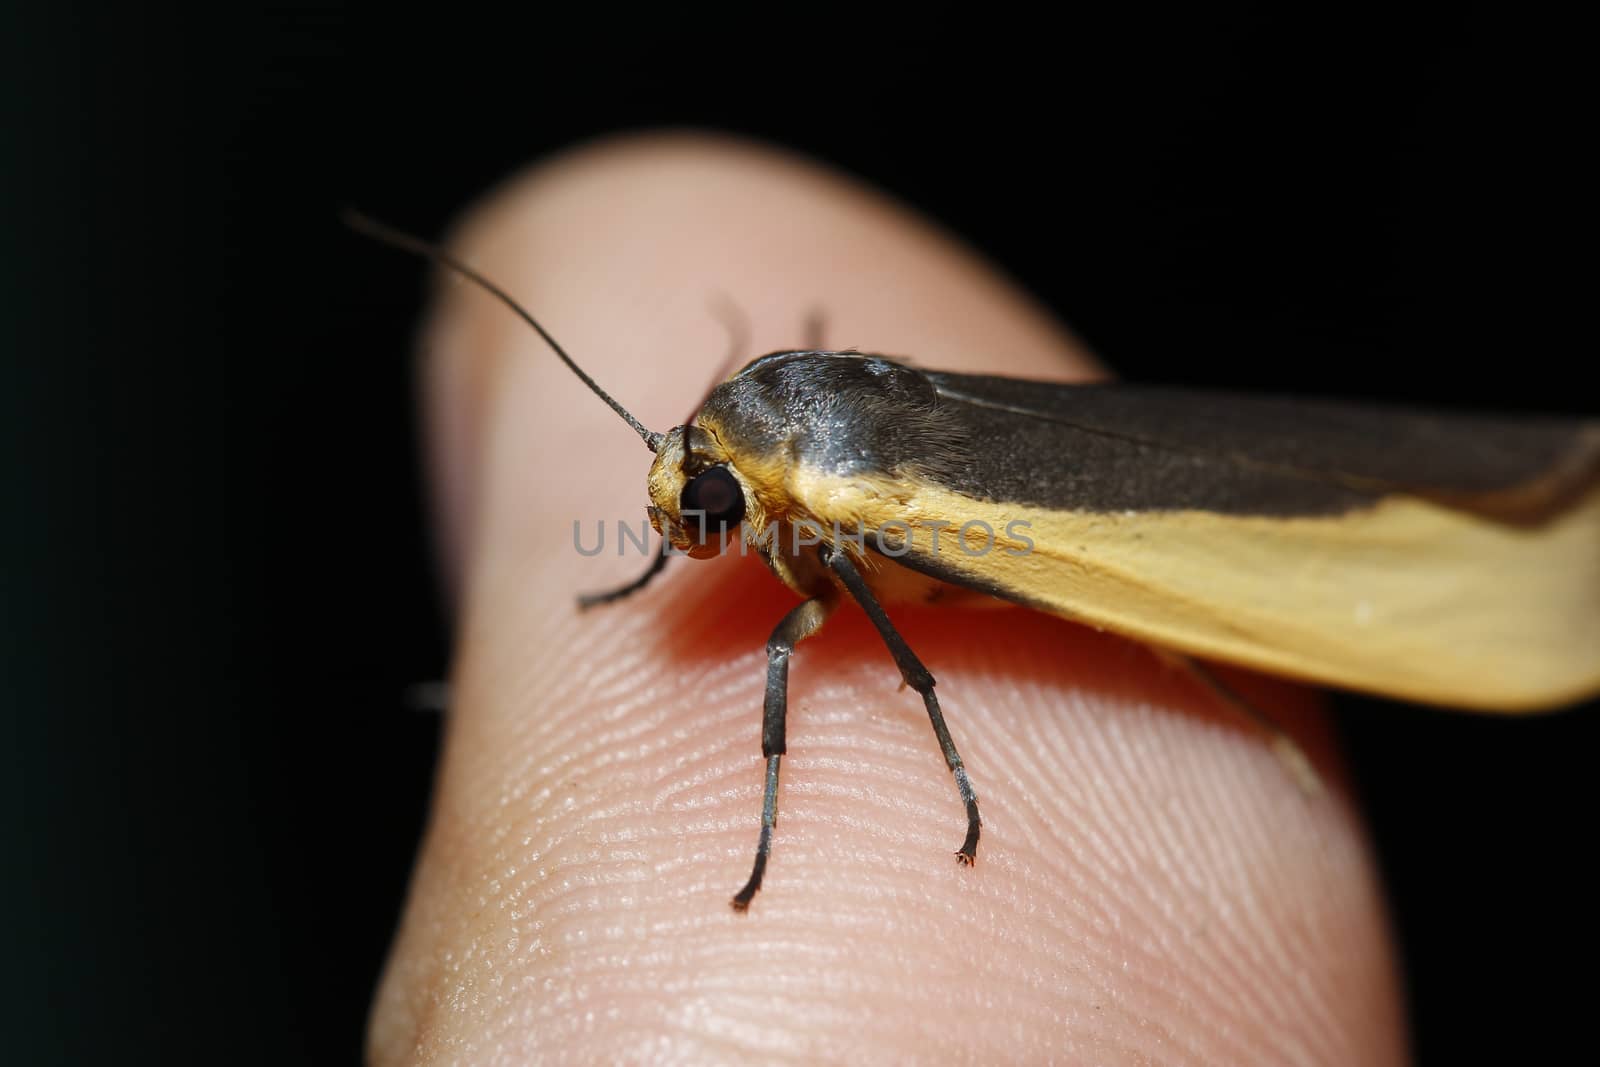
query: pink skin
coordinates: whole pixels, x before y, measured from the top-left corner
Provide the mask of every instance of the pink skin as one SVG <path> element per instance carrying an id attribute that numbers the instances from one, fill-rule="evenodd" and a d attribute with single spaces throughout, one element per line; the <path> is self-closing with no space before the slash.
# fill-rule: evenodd
<path id="1" fill-rule="evenodd" d="M 980 797 L 985 824 L 976 868 L 956 865 L 963 813 L 923 712 L 860 611 L 848 606 L 794 656 L 777 836 L 765 887 L 745 916 L 726 903 L 748 874 L 758 828 L 762 767 L 759 747 L 765 637 L 794 599 L 755 559 L 677 560 L 653 587 L 629 601 L 578 615 L 574 596 L 632 578 L 644 561 L 576 554 L 571 521 L 640 521 L 650 454 L 515 318 L 479 291 L 447 281 L 423 340 L 445 569 L 460 602 L 455 694 L 431 824 L 370 1026 L 375 1062 L 1055 1061 L 1073 1063 L 1388 1064 L 1406 1057 L 1396 970 L 1370 853 L 1310 694 L 1240 673 L 1228 677 L 1291 726 L 1331 787 L 1320 799 L 1303 796 L 1257 735 L 1138 645 L 1022 610 L 892 609 L 901 632 L 930 668 Z M 726 331 L 705 308 L 713 294 L 727 294 L 753 319 L 751 354 L 800 344 L 806 315 L 822 308 L 828 344 L 910 356 L 923 366 L 1069 380 L 1096 373 L 1083 348 L 994 269 L 922 219 L 842 178 L 767 149 L 703 138 L 657 135 L 586 148 L 511 181 L 470 214 L 452 247 L 523 300 L 601 383 L 654 430 L 682 422 L 726 354 Z"/>

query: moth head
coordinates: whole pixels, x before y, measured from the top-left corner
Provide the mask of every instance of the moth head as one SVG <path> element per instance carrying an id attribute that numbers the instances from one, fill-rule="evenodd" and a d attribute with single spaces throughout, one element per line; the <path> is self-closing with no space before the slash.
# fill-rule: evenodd
<path id="1" fill-rule="evenodd" d="M 736 536 L 748 509 L 750 490 L 731 463 L 731 458 L 713 433 L 699 426 L 689 425 L 673 429 L 661 436 L 647 482 L 652 503 L 646 508 L 653 528 L 676 549 L 694 558 L 710 558 L 720 553 L 729 539 Z"/>

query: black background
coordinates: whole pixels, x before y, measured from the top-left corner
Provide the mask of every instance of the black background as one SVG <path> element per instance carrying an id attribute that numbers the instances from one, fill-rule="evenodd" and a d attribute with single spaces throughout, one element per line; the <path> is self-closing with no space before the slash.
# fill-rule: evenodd
<path id="1" fill-rule="evenodd" d="M 1588 175 L 1577 164 L 1591 133 L 1571 28 L 1469 9 L 1340 9 L 1285 18 L 1249 4 L 1128 15 L 1070 14 L 1059 28 L 1003 16 L 977 23 L 923 14 L 870 30 L 854 15 L 788 6 L 690 24 L 665 11 L 582 18 L 532 7 L 515 19 L 439 9 L 418 22 L 387 6 L 231 7 L 206 16 L 40 6 L 6 15 L 4 329 L 4 647 L 12 962 L 25 1062 L 352 1060 L 358 1056 L 366 1007 L 398 910 L 426 803 L 439 722 L 405 704 L 407 686 L 445 674 L 448 635 L 430 566 L 406 352 L 421 293 L 421 267 L 350 238 L 334 221 L 346 204 L 433 234 L 490 184 L 547 152 L 610 131 L 666 124 L 740 131 L 805 151 L 866 177 L 943 221 L 1013 273 L 1129 379 L 1510 409 L 1594 411 L 1592 338 L 1568 262 Z M 1519 722 L 1347 699 L 1341 717 L 1374 825 L 1406 959 L 1417 1053 L 1427 1063 L 1587 1047 L 1593 981 L 1572 976 L 1600 947 L 1591 910 L 1593 709 Z"/>

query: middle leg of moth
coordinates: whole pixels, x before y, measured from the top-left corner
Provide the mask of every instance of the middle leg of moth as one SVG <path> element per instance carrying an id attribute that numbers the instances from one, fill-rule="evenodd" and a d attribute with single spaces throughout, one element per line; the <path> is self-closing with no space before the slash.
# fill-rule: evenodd
<path id="1" fill-rule="evenodd" d="M 823 562 L 830 568 L 872 621 L 900 670 L 904 681 L 922 697 L 939 745 L 958 786 L 959 793 L 966 809 L 968 823 L 966 836 L 956 855 L 960 864 L 969 865 L 974 863 L 981 825 L 976 794 L 943 717 L 934 689 L 934 679 L 895 628 L 865 581 L 845 552 L 828 546 L 821 548 Z"/>

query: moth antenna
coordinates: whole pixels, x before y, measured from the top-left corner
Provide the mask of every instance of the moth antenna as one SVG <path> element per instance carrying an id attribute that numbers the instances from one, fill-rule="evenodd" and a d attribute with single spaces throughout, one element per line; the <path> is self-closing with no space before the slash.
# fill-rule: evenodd
<path id="1" fill-rule="evenodd" d="M 414 254 L 449 268 L 467 279 L 498 299 L 532 327 L 575 375 L 638 433 L 652 453 L 657 451 L 664 435 L 648 429 L 607 392 L 577 364 L 543 326 L 530 313 L 502 288 L 440 247 L 351 210 L 342 212 L 343 221 L 352 229 L 379 242 Z"/>
<path id="2" fill-rule="evenodd" d="M 805 345 L 808 349 L 820 350 L 826 347 L 824 342 L 826 322 L 825 315 L 821 307 L 815 307 L 809 311 L 804 320 L 804 333 Z"/>
<path id="3" fill-rule="evenodd" d="M 724 293 L 717 292 L 708 301 L 708 309 L 726 330 L 729 338 L 728 351 L 711 381 L 686 423 L 693 423 L 717 386 L 723 382 L 736 364 L 742 352 L 747 352 L 751 330 L 750 320 L 739 305 Z"/>

